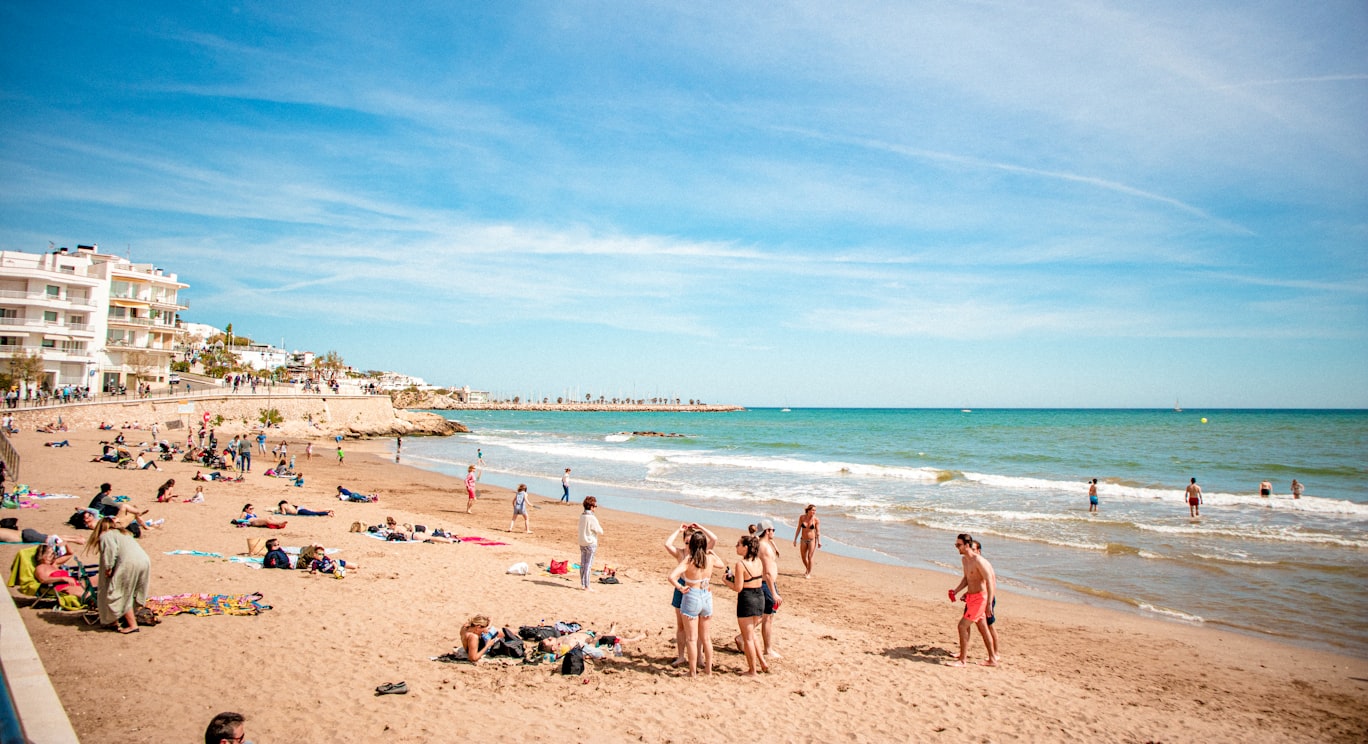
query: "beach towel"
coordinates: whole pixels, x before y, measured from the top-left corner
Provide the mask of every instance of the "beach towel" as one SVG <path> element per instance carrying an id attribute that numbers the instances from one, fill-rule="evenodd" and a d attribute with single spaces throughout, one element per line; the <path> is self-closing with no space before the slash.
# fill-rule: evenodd
<path id="1" fill-rule="evenodd" d="M 79 497 L 75 495 L 61 494 L 35 493 L 29 492 L 27 496 L 33 499 L 74 499 Z M 25 495 L 23 494 L 15 494 L 18 495 Z"/>
<path id="2" fill-rule="evenodd" d="M 221 553 L 199 551 L 195 550 L 174 550 L 165 552 L 166 555 L 187 555 L 205 557 L 222 558 L 224 557 Z"/>
<path id="3" fill-rule="evenodd" d="M 461 542 L 484 546 L 501 546 L 506 545 L 508 543 L 491 540 L 476 536 L 464 536 L 460 538 Z"/>
<path id="4" fill-rule="evenodd" d="M 146 605 L 157 618 L 179 614 L 190 614 L 199 616 L 218 615 L 256 615 L 272 607 L 262 602 L 263 596 L 259 593 L 238 595 L 208 594 L 183 594 L 148 598 Z"/>

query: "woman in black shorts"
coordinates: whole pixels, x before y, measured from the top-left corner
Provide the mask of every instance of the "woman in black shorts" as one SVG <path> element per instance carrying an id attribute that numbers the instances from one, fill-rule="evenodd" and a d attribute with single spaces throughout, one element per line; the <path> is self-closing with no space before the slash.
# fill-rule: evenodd
<path id="1" fill-rule="evenodd" d="M 726 581 L 728 586 L 738 593 L 737 613 L 742 649 L 745 654 L 748 666 L 747 676 L 756 676 L 758 665 L 761 671 L 770 672 L 764 659 L 757 636 L 759 624 L 763 617 L 765 601 L 762 589 L 763 567 L 758 557 L 760 544 L 758 538 L 747 534 L 739 539 L 736 548 L 738 559 L 727 572 Z"/>

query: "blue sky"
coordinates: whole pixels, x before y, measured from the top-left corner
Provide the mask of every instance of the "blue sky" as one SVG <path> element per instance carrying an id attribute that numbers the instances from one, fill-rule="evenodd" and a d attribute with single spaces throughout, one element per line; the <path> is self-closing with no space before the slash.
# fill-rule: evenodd
<path id="1" fill-rule="evenodd" d="M 0 248 L 31 251 L 87 243 L 174 271 L 191 286 L 186 320 L 223 325 L 292 349 L 336 350 L 360 369 L 391 369 L 510 396 L 663 395 L 751 405 L 1166 407 L 1366 407 L 1368 394 L 1368 6 L 1354 2 L 496 3 L 7 3 L 0 7 Z"/>

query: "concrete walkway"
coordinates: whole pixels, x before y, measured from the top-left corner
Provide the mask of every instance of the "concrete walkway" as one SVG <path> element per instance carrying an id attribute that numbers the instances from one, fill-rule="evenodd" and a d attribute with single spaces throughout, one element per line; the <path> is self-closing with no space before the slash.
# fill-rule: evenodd
<path id="1" fill-rule="evenodd" d="M 4 599 L 0 600 L 0 670 L 3 674 L 5 686 L 13 704 L 25 741 L 37 744 L 78 744 L 79 740 L 41 662 L 11 593 L 6 590 Z"/>

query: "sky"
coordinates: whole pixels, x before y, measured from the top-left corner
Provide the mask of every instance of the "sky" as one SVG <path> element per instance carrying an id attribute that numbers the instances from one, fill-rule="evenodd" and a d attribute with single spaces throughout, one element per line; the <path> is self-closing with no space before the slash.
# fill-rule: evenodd
<path id="1" fill-rule="evenodd" d="M 226 3 L 0 3 L 0 249 L 34 252 L 86 243 L 162 268 L 189 284 L 183 317 L 291 349 L 335 350 L 359 370 L 392 370 L 510 398 L 667 397 L 752 406 L 1021 407 L 1368 407 L 1368 4 L 1349 2 L 772 2 Z"/>

